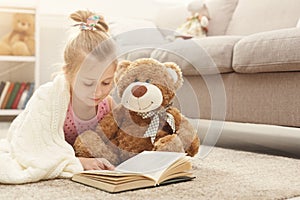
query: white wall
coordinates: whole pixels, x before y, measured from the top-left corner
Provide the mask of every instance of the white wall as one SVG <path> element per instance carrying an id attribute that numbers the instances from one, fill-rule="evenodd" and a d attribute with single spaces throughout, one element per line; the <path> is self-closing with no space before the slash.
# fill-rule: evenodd
<path id="1" fill-rule="evenodd" d="M 6 6 L 29 7 L 34 5 L 39 8 L 40 36 L 40 82 L 44 83 L 51 80 L 51 74 L 56 71 L 60 70 L 61 65 L 63 62 L 63 54 L 62 54 L 64 45 L 68 37 L 68 30 L 70 29 L 71 23 L 68 18 L 68 15 L 73 12 L 80 9 L 86 9 L 100 13 L 107 18 L 135 18 L 153 20 L 160 9 L 170 6 L 187 4 L 190 0 L 114 0 L 107 1 L 101 0 L 28 0 L 0 0 L 0 6 Z"/>

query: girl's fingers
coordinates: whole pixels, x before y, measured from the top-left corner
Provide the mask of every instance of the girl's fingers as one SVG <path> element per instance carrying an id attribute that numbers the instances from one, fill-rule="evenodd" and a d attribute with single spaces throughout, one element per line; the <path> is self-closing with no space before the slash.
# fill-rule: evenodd
<path id="1" fill-rule="evenodd" d="M 100 168 L 106 170 L 104 169 L 109 170 L 114 170 L 115 167 L 106 159 L 104 158 L 96 158 L 97 162 L 98 160 L 98 165 Z"/>

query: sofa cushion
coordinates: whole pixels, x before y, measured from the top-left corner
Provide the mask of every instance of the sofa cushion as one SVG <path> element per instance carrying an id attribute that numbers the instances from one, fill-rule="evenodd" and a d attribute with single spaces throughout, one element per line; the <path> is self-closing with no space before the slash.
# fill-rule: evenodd
<path id="1" fill-rule="evenodd" d="M 209 37 L 196 39 L 195 40 L 207 53 L 218 68 L 218 69 L 220 73 L 224 73 L 233 72 L 232 65 L 232 58 L 234 45 L 243 37 L 240 36 L 213 36 Z M 206 74 L 213 74 L 213 71 L 210 71 L 210 68 L 207 68 L 205 71 Z"/>
<path id="2" fill-rule="evenodd" d="M 187 18 L 190 14 L 187 9 L 186 6 L 182 5 L 177 5 L 175 6 L 165 7 L 161 8 L 158 10 L 156 15 L 154 21 L 157 26 L 158 27 L 164 29 L 176 30 L 181 24 L 185 22 Z"/>
<path id="3" fill-rule="evenodd" d="M 160 47 L 152 52 L 151 57 L 157 59 L 162 62 L 172 61 L 177 63 L 182 69 L 183 74 L 187 76 L 197 75 L 201 74 L 203 75 L 208 74 L 227 73 L 233 71 L 232 67 L 232 54 L 233 48 L 235 43 L 241 39 L 237 36 L 215 36 L 213 37 L 209 37 L 197 39 L 186 40 L 178 39 L 173 42 L 159 46 Z"/>
<path id="4" fill-rule="evenodd" d="M 206 33 L 210 36 L 219 35 L 225 35 L 227 28 L 237 4 L 238 0 L 206 0 L 206 3 L 210 17 L 210 19 L 208 29 L 208 33 Z"/>
<path id="5" fill-rule="evenodd" d="M 279 71 L 283 72 L 286 71 L 300 71 L 300 29 L 296 28 L 292 28 L 288 29 L 284 29 L 273 31 L 259 33 L 247 36 L 242 39 L 235 45 L 233 57 L 233 67 L 234 71 L 242 73 L 272 72 Z"/>
<path id="6" fill-rule="evenodd" d="M 128 18 L 112 18 L 108 20 L 109 30 L 110 34 L 114 37 L 118 44 L 123 46 L 130 45 L 156 44 L 160 44 L 166 42 L 164 37 L 161 33 L 160 31 L 154 23 L 154 22 L 148 20 Z"/>
<path id="7" fill-rule="evenodd" d="M 300 16 L 300 0 L 239 0 L 238 4 L 232 17 L 232 19 L 228 26 L 226 33 L 228 35 L 247 35 L 260 32 L 286 28 L 296 27 L 297 22 Z"/>

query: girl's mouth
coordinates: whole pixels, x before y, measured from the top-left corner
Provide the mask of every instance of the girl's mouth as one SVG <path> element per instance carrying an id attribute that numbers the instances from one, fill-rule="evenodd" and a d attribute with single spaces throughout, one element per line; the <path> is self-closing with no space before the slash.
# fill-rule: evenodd
<path id="1" fill-rule="evenodd" d="M 102 99 L 100 98 L 90 98 L 94 101 L 100 101 Z"/>

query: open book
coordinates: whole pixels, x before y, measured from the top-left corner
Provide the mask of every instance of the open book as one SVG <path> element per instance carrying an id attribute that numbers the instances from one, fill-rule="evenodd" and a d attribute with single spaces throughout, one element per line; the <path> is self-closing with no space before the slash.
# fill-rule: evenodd
<path id="1" fill-rule="evenodd" d="M 192 180 L 194 177 L 191 171 L 192 165 L 188 156 L 184 153 L 169 152 L 149 151 L 145 151 L 129 159 L 117 166 L 114 171 L 104 170 L 92 170 L 86 171 L 73 175 L 72 180 L 77 182 L 97 188 L 111 193 L 142 188 L 150 187 L 182 181 Z"/>

